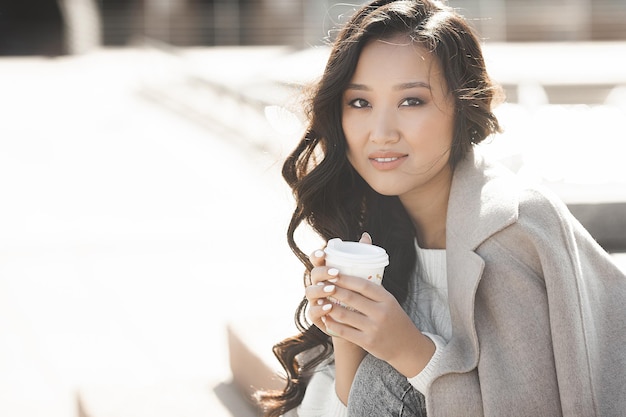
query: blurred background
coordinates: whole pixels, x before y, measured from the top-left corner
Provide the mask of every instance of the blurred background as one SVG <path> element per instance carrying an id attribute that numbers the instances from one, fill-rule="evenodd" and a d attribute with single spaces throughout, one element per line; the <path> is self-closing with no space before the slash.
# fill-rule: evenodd
<path id="1" fill-rule="evenodd" d="M 0 375 L 0 417 L 258 416 L 248 397 L 254 387 L 277 386 L 271 344 L 295 332 L 291 316 L 301 296 L 301 266 L 286 246 L 285 232 L 292 208 L 290 193 L 280 179 L 280 165 L 303 131 L 298 92 L 322 73 L 334 27 L 347 19 L 359 2 L 316 0 L 0 0 Z M 626 173 L 623 120 L 626 116 L 626 3 L 621 0 L 458 0 L 448 2 L 468 17 L 484 41 L 484 51 L 491 74 L 504 87 L 508 99 L 496 109 L 506 132 L 484 145 L 486 150 L 521 175 L 552 188 L 622 267 L 626 269 Z M 306 253 L 322 243 L 304 230 L 298 238 Z"/>

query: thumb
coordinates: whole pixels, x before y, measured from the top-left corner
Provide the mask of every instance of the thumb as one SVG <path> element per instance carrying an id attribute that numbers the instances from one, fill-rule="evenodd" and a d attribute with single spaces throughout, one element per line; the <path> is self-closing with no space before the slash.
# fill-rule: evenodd
<path id="1" fill-rule="evenodd" d="M 372 244 L 372 239 L 368 232 L 363 232 L 363 233 L 359 241 L 361 243 Z"/>

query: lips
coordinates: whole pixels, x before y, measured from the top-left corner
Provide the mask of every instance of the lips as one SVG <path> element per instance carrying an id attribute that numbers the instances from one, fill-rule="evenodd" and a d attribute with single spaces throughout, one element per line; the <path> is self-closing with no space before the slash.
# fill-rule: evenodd
<path id="1" fill-rule="evenodd" d="M 393 169 L 402 164 L 408 155 L 406 154 L 395 152 L 375 152 L 367 156 L 373 166 L 377 169 L 382 170 L 389 170 Z"/>

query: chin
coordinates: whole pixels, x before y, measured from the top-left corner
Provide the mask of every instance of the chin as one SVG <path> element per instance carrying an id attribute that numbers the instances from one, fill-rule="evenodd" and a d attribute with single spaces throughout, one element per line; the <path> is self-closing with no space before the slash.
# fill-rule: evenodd
<path id="1" fill-rule="evenodd" d="M 375 192 L 384 196 L 392 197 L 393 196 L 399 196 L 401 193 L 396 189 L 392 187 L 374 187 L 370 186 Z"/>

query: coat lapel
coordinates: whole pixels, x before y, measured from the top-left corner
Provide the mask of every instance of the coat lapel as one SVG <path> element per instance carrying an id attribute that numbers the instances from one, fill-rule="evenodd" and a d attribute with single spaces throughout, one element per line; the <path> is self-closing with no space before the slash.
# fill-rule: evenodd
<path id="1" fill-rule="evenodd" d="M 475 250 L 489 237 L 516 221 L 518 216 L 518 188 L 512 174 L 504 168 L 487 164 L 477 150 L 472 152 L 455 168 L 448 206 L 446 235 L 448 293 L 452 326 L 452 337 L 442 354 L 438 375 L 469 372 L 477 366 L 479 355 L 479 349 L 474 320 L 474 299 L 484 268 L 484 262 Z"/>

